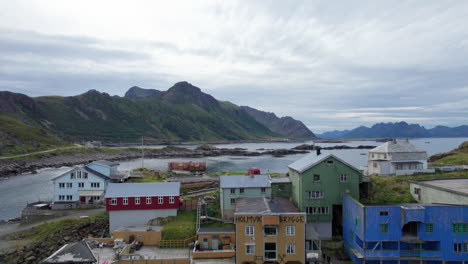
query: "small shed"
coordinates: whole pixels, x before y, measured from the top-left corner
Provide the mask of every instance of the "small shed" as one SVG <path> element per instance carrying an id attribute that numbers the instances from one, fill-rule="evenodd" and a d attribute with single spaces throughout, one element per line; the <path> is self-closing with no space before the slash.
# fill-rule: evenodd
<path id="1" fill-rule="evenodd" d="M 261 174 L 261 172 L 259 168 L 249 168 L 248 171 L 248 175 L 257 175 Z"/>
<path id="2" fill-rule="evenodd" d="M 96 264 L 97 260 L 86 241 L 78 242 L 67 244 L 62 247 L 50 256 L 40 263 L 46 264 L 50 264 L 54 263 L 55 264 L 59 263 L 74 264 Z"/>
<path id="3" fill-rule="evenodd" d="M 169 162 L 168 167 L 169 171 L 183 171 L 198 172 L 202 172 L 206 171 L 206 163 L 204 162 L 195 162 L 189 161 L 191 162 Z"/>

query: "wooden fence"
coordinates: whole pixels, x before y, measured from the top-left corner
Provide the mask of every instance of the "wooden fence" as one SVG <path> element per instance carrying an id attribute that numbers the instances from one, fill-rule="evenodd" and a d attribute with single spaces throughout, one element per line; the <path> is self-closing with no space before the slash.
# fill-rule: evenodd
<path id="1" fill-rule="evenodd" d="M 194 242 L 196 238 L 196 236 L 193 236 L 193 237 L 183 240 L 161 240 L 160 243 L 159 247 L 164 248 L 180 248 L 187 247 L 188 245 L 188 243 Z"/>

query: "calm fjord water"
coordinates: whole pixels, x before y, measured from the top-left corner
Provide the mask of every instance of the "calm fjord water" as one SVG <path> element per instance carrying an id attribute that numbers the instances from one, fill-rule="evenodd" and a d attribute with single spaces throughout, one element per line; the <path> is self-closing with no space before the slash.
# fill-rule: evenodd
<path id="1" fill-rule="evenodd" d="M 41 170 L 36 174 L 26 174 L 15 176 L 0 180 L 0 220 L 4 220 L 18 217 L 21 210 L 27 203 L 39 200 L 50 200 L 53 196 L 53 189 L 51 179 L 69 170 L 68 166 L 57 169 L 45 169 Z M 150 169 L 161 170 L 166 170 L 168 161 L 206 161 L 209 172 L 228 171 L 245 171 L 250 167 L 257 167 L 261 169 L 262 173 L 275 172 L 287 172 L 287 166 L 297 160 L 308 154 L 300 154 L 281 157 L 264 156 L 248 157 L 226 156 L 198 158 L 143 159 L 144 166 Z M 468 138 L 423 138 L 410 140 L 412 143 L 425 150 L 431 155 L 442 152 L 447 152 L 457 147 L 463 142 L 468 140 Z M 271 149 L 292 148 L 302 143 L 254 143 L 228 144 L 216 145 L 216 147 L 223 148 L 244 148 L 248 150 L 255 151 L 258 149 Z M 345 158 L 348 162 L 357 167 L 366 165 L 367 161 L 367 150 L 351 149 L 353 150 L 323 150 L 322 153 L 335 153 Z M 383 143 L 371 141 L 355 141 L 344 143 L 324 143 L 316 144 L 324 147 L 328 146 L 343 145 L 353 146 L 364 145 L 372 145 L 376 146 Z M 128 171 L 135 168 L 141 167 L 142 159 L 134 160 L 120 161 L 120 165 L 119 169 L 123 171 Z M 193 149 L 196 146 L 186 146 Z M 310 141 L 305 144 L 311 144 L 314 142 Z"/>

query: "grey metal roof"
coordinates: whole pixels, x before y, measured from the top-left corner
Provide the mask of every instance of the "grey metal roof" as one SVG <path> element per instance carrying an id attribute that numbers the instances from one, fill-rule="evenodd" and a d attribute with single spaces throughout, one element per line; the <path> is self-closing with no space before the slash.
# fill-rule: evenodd
<path id="1" fill-rule="evenodd" d="M 236 199 L 236 204 L 235 213 L 243 214 L 244 213 L 262 214 L 281 213 L 294 213 L 299 211 L 294 205 L 288 198 L 280 197 L 271 198 L 261 197 L 248 197 L 244 198 L 240 198 Z"/>
<path id="2" fill-rule="evenodd" d="M 94 163 L 98 163 L 103 165 L 108 166 L 110 167 L 119 165 L 119 163 L 114 161 L 100 160 L 92 162 Z"/>
<path id="3" fill-rule="evenodd" d="M 465 179 L 454 179 L 434 180 L 430 180 L 414 181 L 413 183 L 432 188 L 445 191 L 447 192 L 454 193 L 464 196 L 468 196 L 468 178 L 463 178 Z"/>
<path id="4" fill-rule="evenodd" d="M 271 183 L 290 183 L 291 181 L 289 177 L 271 177 Z"/>
<path id="5" fill-rule="evenodd" d="M 201 227 L 197 233 L 198 234 L 212 234 L 235 233 L 235 227 Z"/>
<path id="6" fill-rule="evenodd" d="M 76 243 L 67 244 L 58 250 L 42 262 L 46 264 L 53 263 L 94 263 L 98 261 L 93 254 L 87 243 L 85 241 L 75 242 Z"/>
<path id="7" fill-rule="evenodd" d="M 86 166 L 84 166 L 84 170 L 85 170 L 90 173 L 106 180 L 110 178 L 105 175 L 90 168 Z"/>
<path id="8" fill-rule="evenodd" d="M 69 174 L 74 171 L 80 170 L 83 171 L 87 171 L 87 172 L 104 179 L 105 180 L 109 179 L 108 177 L 100 173 L 85 166 L 81 165 L 80 166 L 76 166 L 74 167 L 70 170 L 64 173 L 59 175 L 59 176 L 53 178 L 52 181 L 54 181 L 54 180 Z"/>
<path id="9" fill-rule="evenodd" d="M 267 187 L 271 187 L 270 179 L 268 175 L 222 175 L 224 176 L 220 176 L 220 187 L 223 188 L 252 188 Z"/>
<path id="10" fill-rule="evenodd" d="M 300 173 L 302 173 L 307 170 L 311 168 L 325 160 L 331 157 L 335 158 L 349 167 L 357 171 L 359 171 L 359 169 L 357 168 L 345 161 L 341 158 L 339 158 L 337 154 L 324 154 L 316 155 L 316 153 L 312 153 L 308 155 L 307 155 L 291 164 L 288 167 Z"/>
<path id="11" fill-rule="evenodd" d="M 369 152 L 388 153 L 398 153 L 419 152 L 427 152 L 424 150 L 420 149 L 406 140 L 402 140 L 404 141 L 390 141 L 385 143 L 370 150 Z"/>
<path id="12" fill-rule="evenodd" d="M 133 197 L 156 196 L 179 196 L 180 192 L 180 182 L 165 182 L 163 183 L 110 183 L 107 188 L 105 198 L 124 197 Z"/>

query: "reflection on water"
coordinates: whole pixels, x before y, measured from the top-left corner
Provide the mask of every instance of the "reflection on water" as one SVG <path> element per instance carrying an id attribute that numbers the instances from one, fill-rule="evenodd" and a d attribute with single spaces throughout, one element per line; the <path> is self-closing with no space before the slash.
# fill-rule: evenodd
<path id="1" fill-rule="evenodd" d="M 205 161 L 207 164 L 208 172 L 229 172 L 246 171 L 251 167 L 257 167 L 264 173 L 277 172 L 284 173 L 288 171 L 287 166 L 293 162 L 308 154 L 298 154 L 281 157 L 263 156 L 236 157 L 228 156 L 195 158 L 143 159 L 120 161 L 119 170 L 126 171 L 141 167 L 143 162 L 144 167 L 157 170 L 167 170 L 167 163 L 173 161 Z M 18 216 L 22 208 L 29 202 L 40 200 L 50 200 L 53 195 L 53 191 L 51 179 L 65 172 L 70 168 L 64 168 L 57 169 L 45 169 L 40 171 L 36 174 L 29 174 L 9 177 L 8 179 L 0 180 L 0 196 L 1 200 L 0 209 L 0 220 L 13 218 Z M 468 138 L 428 138 L 424 139 L 415 139 L 410 142 L 425 150 L 431 155 L 437 153 L 450 151 L 455 148 L 463 142 L 468 140 Z M 351 149 L 353 150 L 323 150 L 322 154 L 332 153 L 336 153 L 345 159 L 351 164 L 357 167 L 366 165 L 368 150 Z M 220 148 L 245 148 L 252 151 L 262 148 L 267 149 L 292 148 L 303 143 L 280 142 L 282 143 L 253 143 L 229 144 L 215 145 Z M 356 146 L 361 145 L 380 145 L 381 143 L 370 141 L 353 141 L 355 142 L 337 143 L 322 143 L 316 144 L 322 147 L 340 145 Z M 305 144 L 313 144 L 311 140 Z M 193 144 L 192 148 L 197 147 Z M 367 155 L 359 155 L 363 153 Z"/>

